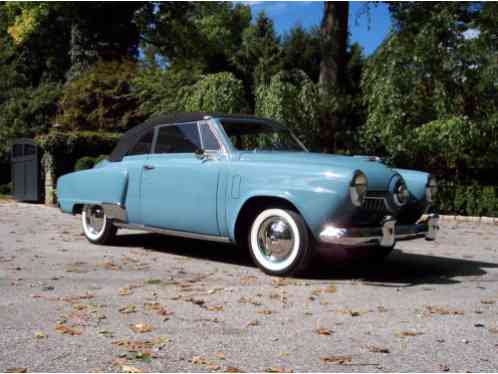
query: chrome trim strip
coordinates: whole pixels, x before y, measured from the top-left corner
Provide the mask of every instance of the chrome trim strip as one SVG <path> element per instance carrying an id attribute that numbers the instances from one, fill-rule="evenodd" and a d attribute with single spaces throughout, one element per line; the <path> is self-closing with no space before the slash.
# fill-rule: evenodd
<path id="1" fill-rule="evenodd" d="M 425 237 L 428 240 L 435 240 L 439 229 L 438 222 L 439 218 L 437 214 L 431 214 L 427 220 L 411 225 L 396 225 L 395 219 L 389 216 L 384 219 L 382 226 L 361 228 L 337 228 L 333 226 L 326 226 L 320 234 L 320 242 L 345 246 L 374 246 L 378 245 L 388 247 L 394 245 L 396 241 L 408 240 Z"/>
<path id="2" fill-rule="evenodd" d="M 139 230 L 157 233 L 172 236 L 201 240 L 212 241 L 226 243 L 231 243 L 230 239 L 227 237 L 218 236 L 202 234 L 180 231 L 160 228 L 142 225 L 129 224 L 121 222 L 115 222 L 114 225 L 120 228 L 135 230 Z"/>

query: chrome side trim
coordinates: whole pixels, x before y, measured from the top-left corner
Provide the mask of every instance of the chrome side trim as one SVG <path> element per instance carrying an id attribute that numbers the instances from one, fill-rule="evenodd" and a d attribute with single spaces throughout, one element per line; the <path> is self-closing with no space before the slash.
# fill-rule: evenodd
<path id="1" fill-rule="evenodd" d="M 437 214 L 431 214 L 427 220 L 411 225 L 396 225 L 395 219 L 389 216 L 385 218 L 381 226 L 376 227 L 354 228 L 338 228 L 332 225 L 326 225 L 320 234 L 320 241 L 327 244 L 332 244 L 346 246 L 373 246 L 378 245 L 386 247 L 391 247 L 396 241 L 416 239 L 417 238 L 426 238 L 426 240 L 435 240 L 439 229 L 438 222 L 439 218 Z"/>
<path id="2" fill-rule="evenodd" d="M 212 241 L 226 243 L 231 243 L 230 239 L 227 237 L 218 236 L 201 234 L 181 231 L 160 228 L 142 225 L 129 224 L 121 222 L 115 222 L 114 225 L 120 228 L 145 231 L 157 233 L 172 236 L 201 240 Z"/>
<path id="3" fill-rule="evenodd" d="M 104 209 L 104 214 L 111 219 L 126 222 L 127 220 L 127 213 L 125 208 L 123 208 L 120 204 L 112 203 L 102 203 L 103 211 Z"/>

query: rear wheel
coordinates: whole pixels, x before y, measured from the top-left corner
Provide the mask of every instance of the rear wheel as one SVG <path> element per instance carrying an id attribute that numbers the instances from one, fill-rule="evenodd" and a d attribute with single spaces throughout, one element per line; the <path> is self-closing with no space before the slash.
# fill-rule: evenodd
<path id="1" fill-rule="evenodd" d="M 270 208 L 262 211 L 257 215 L 252 224 L 249 234 L 249 247 L 251 256 L 256 264 L 266 273 L 272 275 L 292 275 L 305 271 L 311 260 L 313 252 L 310 235 L 307 227 L 302 217 L 297 213 L 291 210 L 276 208 Z"/>
<path id="2" fill-rule="evenodd" d="M 98 244 L 107 244 L 113 240 L 118 229 L 113 225 L 111 221 L 105 214 L 103 208 L 99 205 L 85 205 L 82 210 L 82 225 L 85 236 L 91 243 Z"/>

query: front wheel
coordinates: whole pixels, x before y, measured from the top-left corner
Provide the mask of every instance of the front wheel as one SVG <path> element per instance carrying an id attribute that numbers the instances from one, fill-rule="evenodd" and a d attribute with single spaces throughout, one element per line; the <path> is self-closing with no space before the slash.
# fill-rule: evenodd
<path id="1" fill-rule="evenodd" d="M 112 223 L 110 219 L 105 214 L 103 208 L 99 205 L 84 205 L 82 212 L 82 224 L 84 233 L 88 241 L 95 244 L 107 244 L 114 239 L 117 229 Z"/>
<path id="2" fill-rule="evenodd" d="M 257 215 L 251 227 L 249 234 L 249 245 L 251 256 L 256 264 L 266 273 L 272 275 L 293 275 L 304 271 L 308 266 L 312 258 L 313 250 L 308 229 L 302 217 L 297 213 L 291 210 L 273 208 L 263 210 Z"/>

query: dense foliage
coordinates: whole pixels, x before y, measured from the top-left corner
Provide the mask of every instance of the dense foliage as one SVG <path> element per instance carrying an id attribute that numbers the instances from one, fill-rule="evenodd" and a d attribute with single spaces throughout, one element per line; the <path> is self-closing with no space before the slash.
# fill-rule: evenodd
<path id="1" fill-rule="evenodd" d="M 17 137 L 36 137 L 45 149 L 68 154 L 73 163 L 79 158 L 107 153 L 119 133 L 152 115 L 164 112 L 205 110 L 234 113 L 253 113 L 279 120 L 293 129 L 311 150 L 346 153 L 378 154 L 400 167 L 428 170 L 444 180 L 441 210 L 485 214 L 496 210 L 496 190 L 489 186 L 498 185 L 498 8 L 497 2 L 475 3 L 387 3 L 394 24 L 389 35 L 371 56 L 365 57 L 359 45 L 347 42 L 347 48 L 337 47 L 345 38 L 344 28 L 347 24 L 347 4 L 330 4 L 324 8 L 324 22 L 318 27 L 306 30 L 298 25 L 282 36 L 276 33 L 272 19 L 262 12 L 252 19 L 249 5 L 230 2 L 141 2 L 118 4 L 98 2 L 67 5 L 47 2 L 0 2 L 0 160 L 7 160 L 10 141 Z M 321 82 L 329 76 L 326 88 Z"/>

